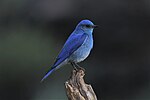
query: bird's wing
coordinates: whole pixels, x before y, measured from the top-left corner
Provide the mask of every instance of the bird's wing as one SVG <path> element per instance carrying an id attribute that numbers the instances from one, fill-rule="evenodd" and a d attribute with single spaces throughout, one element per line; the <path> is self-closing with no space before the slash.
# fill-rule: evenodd
<path id="1" fill-rule="evenodd" d="M 60 64 L 61 63 L 67 58 L 75 51 L 81 46 L 87 37 L 87 34 L 83 33 L 85 34 L 72 34 L 68 39 L 64 45 L 64 46 L 60 52 L 57 58 L 56 59 L 56 60 L 52 68 L 54 68 Z"/>
<path id="2" fill-rule="evenodd" d="M 87 37 L 87 34 L 72 34 L 68 39 L 64 45 L 64 46 L 60 52 L 57 58 L 56 59 L 56 60 L 54 64 L 44 77 L 42 78 L 41 82 L 47 78 L 53 71 L 57 69 L 57 67 L 61 67 L 59 66 L 63 61 L 67 60 L 65 59 L 67 58 L 75 51 L 81 46 Z"/>

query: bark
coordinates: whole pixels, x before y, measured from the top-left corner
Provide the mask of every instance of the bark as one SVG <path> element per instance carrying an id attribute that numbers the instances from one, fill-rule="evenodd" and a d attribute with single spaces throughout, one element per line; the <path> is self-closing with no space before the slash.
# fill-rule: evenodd
<path id="1" fill-rule="evenodd" d="M 83 69 L 79 69 L 77 70 L 73 70 L 71 74 L 71 76 L 65 83 L 66 92 L 68 99 L 69 100 L 97 100 L 97 98 L 93 90 L 91 85 L 85 83 L 84 80 L 84 76 L 85 74 Z"/>

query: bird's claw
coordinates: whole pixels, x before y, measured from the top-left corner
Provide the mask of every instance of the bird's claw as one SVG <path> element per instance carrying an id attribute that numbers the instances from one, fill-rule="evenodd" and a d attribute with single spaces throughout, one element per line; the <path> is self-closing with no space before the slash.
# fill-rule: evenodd
<path id="1" fill-rule="evenodd" d="M 75 63 L 71 63 L 71 64 L 73 67 L 75 71 L 79 71 L 80 70 L 85 71 L 85 69 L 81 67 L 77 64 Z"/>
<path id="2" fill-rule="evenodd" d="M 85 72 L 85 69 L 81 67 L 77 66 L 79 67 L 74 67 L 74 70 L 78 71 L 81 70 Z"/>
<path id="3" fill-rule="evenodd" d="M 85 73 L 85 69 L 82 67 L 78 67 L 78 70 L 83 70 Z"/>

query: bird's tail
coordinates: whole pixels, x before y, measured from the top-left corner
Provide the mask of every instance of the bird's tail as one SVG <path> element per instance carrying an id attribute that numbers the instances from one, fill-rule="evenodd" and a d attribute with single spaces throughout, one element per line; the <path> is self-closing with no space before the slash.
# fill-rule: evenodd
<path id="1" fill-rule="evenodd" d="M 49 70 L 46 75 L 42 78 L 41 82 L 43 82 L 52 72 L 56 69 L 54 68 L 53 68 Z"/>

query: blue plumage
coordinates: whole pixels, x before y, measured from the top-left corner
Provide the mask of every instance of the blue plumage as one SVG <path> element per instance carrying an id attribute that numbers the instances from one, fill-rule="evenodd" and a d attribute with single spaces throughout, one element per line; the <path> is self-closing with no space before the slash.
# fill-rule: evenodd
<path id="1" fill-rule="evenodd" d="M 75 29 L 69 37 L 64 45 L 57 58 L 56 59 L 55 63 L 54 64 L 48 72 L 43 78 L 41 81 L 42 81 L 48 77 L 51 73 L 60 67 L 65 64 L 70 63 L 75 66 L 78 66 L 77 63 L 83 61 L 89 54 L 93 46 L 93 38 L 92 33 L 95 26 L 91 21 L 87 20 L 82 20 L 76 27 Z"/>
<path id="2" fill-rule="evenodd" d="M 75 51 L 82 45 L 84 41 L 87 36 L 86 34 L 74 34 L 70 37 L 69 37 L 65 44 L 60 53 L 56 59 L 56 62 L 55 62 L 53 67 L 57 66 L 63 61 L 67 58 Z"/>

